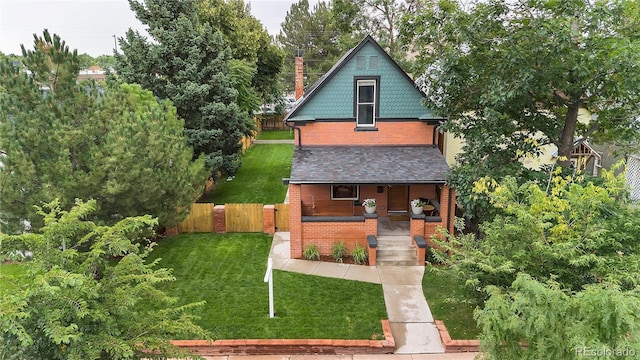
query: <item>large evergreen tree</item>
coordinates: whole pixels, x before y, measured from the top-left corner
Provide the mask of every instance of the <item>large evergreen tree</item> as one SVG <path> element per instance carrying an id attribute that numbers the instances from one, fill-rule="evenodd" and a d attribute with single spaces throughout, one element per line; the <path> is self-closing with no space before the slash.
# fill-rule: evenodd
<path id="1" fill-rule="evenodd" d="M 0 88 L 11 89 L 0 93 L 0 147 L 7 155 L 1 159 L 4 166 L 0 168 L 0 218 L 4 232 L 20 231 L 22 220 L 29 220 L 36 230 L 41 226 L 41 218 L 35 214 L 34 204 L 39 206 L 59 198 L 63 209 L 70 209 L 76 198 L 97 200 L 99 208 L 93 215 L 101 222 L 112 223 L 125 217 L 149 214 L 159 218 L 161 225 L 172 225 L 183 218 L 189 206 L 200 194 L 206 177 L 203 160 L 192 161 L 193 153 L 183 134 L 183 123 L 176 116 L 175 108 L 168 102 L 158 102 L 151 93 L 135 85 L 111 83 L 102 89 L 92 82 L 76 83 L 79 66 L 76 52 L 70 52 L 68 47 L 57 35 L 51 36 L 46 30 L 43 37 L 35 37 L 34 49 L 28 51 L 23 48 L 23 69 L 6 62 L 0 65 Z"/>
<path id="2" fill-rule="evenodd" d="M 152 40 L 130 29 L 125 37 L 118 40 L 123 54 L 116 54 L 118 75 L 126 82 L 139 84 L 161 99 L 170 99 L 176 107 L 178 116 L 185 121 L 185 132 L 196 156 L 204 154 L 207 168 L 212 176 L 235 173 L 240 165 L 241 141 L 242 136 L 251 134 L 253 126 L 249 113 L 240 109 L 236 103 L 237 95 L 227 62 L 231 59 L 231 53 L 221 33 L 212 29 L 208 23 L 199 21 L 195 0 L 177 1 L 146 0 L 145 2 L 130 1 L 130 5 L 139 20 L 147 26 Z"/>

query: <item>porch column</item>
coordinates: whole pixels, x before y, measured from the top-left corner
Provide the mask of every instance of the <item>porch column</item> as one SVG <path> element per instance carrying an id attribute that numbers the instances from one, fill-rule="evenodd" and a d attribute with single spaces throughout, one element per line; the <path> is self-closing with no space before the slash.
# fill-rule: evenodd
<path id="1" fill-rule="evenodd" d="M 290 228 L 290 254 L 291 258 L 301 258 L 302 256 L 303 243 L 302 238 L 302 229 L 301 218 L 302 214 L 301 193 L 301 185 L 297 184 L 289 184 L 289 194 Z"/>
<path id="2" fill-rule="evenodd" d="M 442 221 L 442 226 L 448 229 L 449 233 L 453 234 L 455 230 L 454 228 L 455 208 L 456 208 L 455 203 L 456 199 L 455 194 L 455 190 L 447 185 L 442 187 L 442 192 L 440 201 Z"/>

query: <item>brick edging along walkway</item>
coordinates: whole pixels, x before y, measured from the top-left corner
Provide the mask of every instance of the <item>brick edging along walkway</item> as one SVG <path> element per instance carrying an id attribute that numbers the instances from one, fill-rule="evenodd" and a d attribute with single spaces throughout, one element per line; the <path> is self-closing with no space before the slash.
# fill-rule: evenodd
<path id="1" fill-rule="evenodd" d="M 445 353 L 473 352 L 480 352 L 480 340 L 455 340 L 451 339 L 450 335 L 443 321 L 439 320 L 435 320 L 436 327 L 437 327 L 441 337 L 442 343 L 445 349 Z"/>
<path id="2" fill-rule="evenodd" d="M 195 354 L 203 356 L 228 355 L 272 355 L 295 354 L 389 354 L 394 352 L 395 346 L 395 341 L 391 332 L 388 320 L 381 320 L 385 340 L 352 340 L 330 339 L 239 339 L 210 341 L 206 340 L 171 340 L 173 345 L 191 350 Z"/>

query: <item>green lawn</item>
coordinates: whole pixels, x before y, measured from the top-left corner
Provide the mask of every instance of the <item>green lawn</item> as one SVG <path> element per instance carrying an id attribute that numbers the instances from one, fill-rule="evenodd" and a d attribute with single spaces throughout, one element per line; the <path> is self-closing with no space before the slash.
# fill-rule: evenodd
<path id="1" fill-rule="evenodd" d="M 423 278 L 423 290 L 433 316 L 437 320 L 443 320 L 452 338 L 461 340 L 478 338 L 480 332 L 473 317 L 474 306 L 455 300 L 463 298 L 464 291 L 463 284 L 456 281 L 456 277 L 449 275 L 447 270 L 439 269 L 433 272 L 428 265 Z"/>
<path id="2" fill-rule="evenodd" d="M 235 203 L 252 203 L 273 204 L 282 203 L 286 195 L 287 187 L 282 183 L 282 179 L 290 176 L 294 144 L 257 144 L 249 148 L 243 157 L 243 164 L 234 178 L 229 181 L 223 178 L 219 179 L 215 189 L 210 192 L 201 202 L 208 202 L 216 204 Z"/>
<path id="3" fill-rule="evenodd" d="M 260 140 L 294 140 L 294 134 L 293 130 L 267 130 L 262 132 L 258 134 L 257 139 Z"/>
<path id="4" fill-rule="evenodd" d="M 276 318 L 268 318 L 268 286 L 263 280 L 272 236 L 252 233 L 220 234 L 188 234 L 162 240 L 151 256 L 162 258 L 161 266 L 173 268 L 177 281 L 165 286 L 169 293 L 179 297 L 182 304 L 206 299 L 207 305 L 201 312 L 200 325 L 214 333 L 219 339 L 248 338 L 307 338 L 368 339 L 382 331 L 380 321 L 387 317 L 384 302 L 382 289 L 380 285 L 278 271 L 274 271 L 274 292 Z"/>

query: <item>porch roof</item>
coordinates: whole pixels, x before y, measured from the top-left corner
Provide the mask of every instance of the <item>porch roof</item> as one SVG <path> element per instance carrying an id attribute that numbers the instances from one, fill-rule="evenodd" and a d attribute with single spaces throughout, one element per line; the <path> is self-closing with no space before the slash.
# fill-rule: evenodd
<path id="1" fill-rule="evenodd" d="M 440 184 L 445 182 L 449 168 L 439 149 L 431 146 L 325 146 L 321 147 L 303 147 L 294 151 L 292 169 L 289 183 L 296 184 L 381 184 L 385 183 L 396 184 Z"/>

